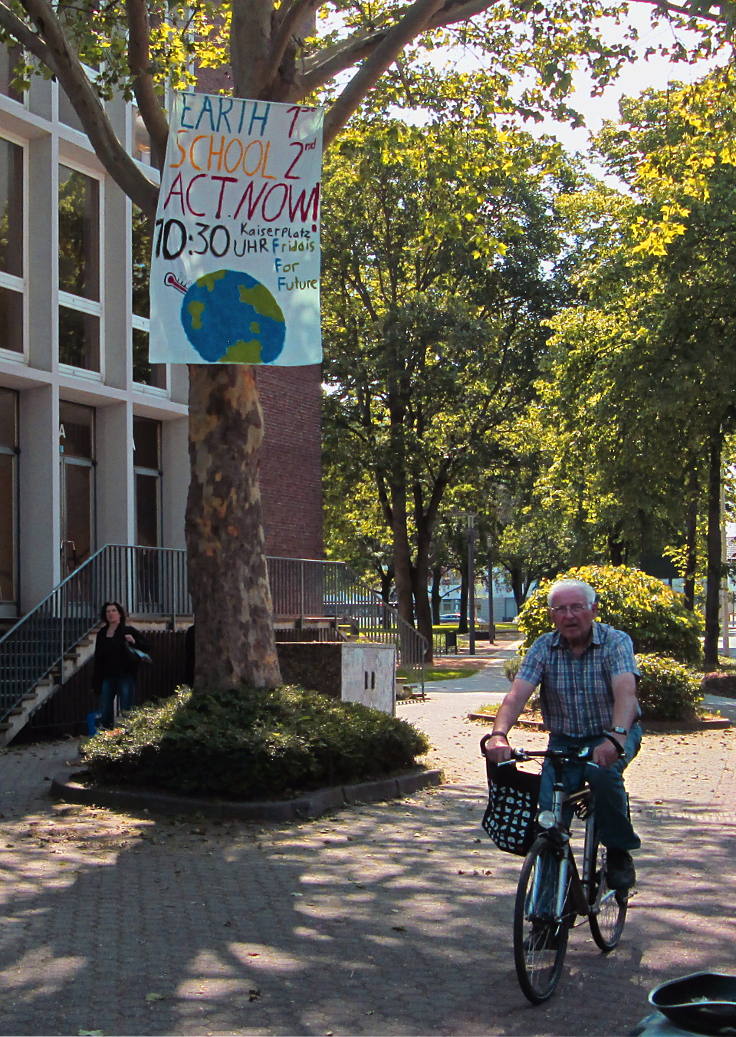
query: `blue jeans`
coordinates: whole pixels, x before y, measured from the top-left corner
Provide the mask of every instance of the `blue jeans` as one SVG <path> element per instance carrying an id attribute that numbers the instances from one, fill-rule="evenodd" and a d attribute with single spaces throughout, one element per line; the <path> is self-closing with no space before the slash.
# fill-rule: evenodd
<path id="1" fill-rule="evenodd" d="M 606 847 L 627 850 L 638 849 L 641 843 L 632 826 L 628 814 L 627 798 L 623 778 L 623 771 L 639 751 L 642 735 L 640 723 L 634 723 L 626 738 L 623 755 L 611 767 L 602 767 L 583 762 L 566 766 L 563 772 L 563 779 L 568 794 L 579 790 L 586 780 L 592 789 L 595 803 L 597 829 L 601 841 Z M 574 738 L 562 735 L 550 735 L 548 749 L 579 749 L 586 745 L 595 746 L 605 741 L 605 737 Z M 539 800 L 539 809 L 550 809 L 552 805 L 554 778 L 553 764 L 546 760 L 542 770 Z M 565 821 L 568 825 L 572 817 L 566 817 Z"/>
<path id="2" fill-rule="evenodd" d="M 131 710 L 134 706 L 135 688 L 135 680 L 131 674 L 120 675 L 120 676 L 103 678 L 100 699 L 101 723 L 102 728 L 111 729 L 114 725 L 114 705 L 116 694 L 119 699 L 119 707 L 122 712 Z"/>

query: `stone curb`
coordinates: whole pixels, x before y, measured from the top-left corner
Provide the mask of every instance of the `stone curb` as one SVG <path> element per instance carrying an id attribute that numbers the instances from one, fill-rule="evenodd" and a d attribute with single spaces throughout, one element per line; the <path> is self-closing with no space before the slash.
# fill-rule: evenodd
<path id="1" fill-rule="evenodd" d="M 202 814 L 215 819 L 236 819 L 250 821 L 272 820 L 277 821 L 316 818 L 327 812 L 349 805 L 395 799 L 412 794 L 420 789 L 441 784 L 443 777 L 442 770 L 424 770 L 394 777 L 350 785 L 324 788 L 290 800 L 244 802 L 181 796 L 149 789 L 138 790 L 107 787 L 89 787 L 76 780 L 79 775 L 61 774 L 52 779 L 49 795 L 56 800 L 133 811 L 145 811 L 164 815 Z"/>

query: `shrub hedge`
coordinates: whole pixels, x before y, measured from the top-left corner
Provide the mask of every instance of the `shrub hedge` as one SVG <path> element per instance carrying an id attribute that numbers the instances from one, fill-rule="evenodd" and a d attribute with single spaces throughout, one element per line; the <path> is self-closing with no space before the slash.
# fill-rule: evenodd
<path id="1" fill-rule="evenodd" d="M 122 728 L 112 732 L 101 732 L 84 744 L 81 755 L 92 780 L 104 784 L 148 786 L 194 795 L 208 795 L 241 800 L 286 798 L 315 787 L 373 779 L 408 768 L 429 748 L 426 737 L 409 723 L 362 705 L 337 701 L 318 693 L 287 685 L 269 691 L 240 688 L 203 694 L 181 689 L 167 700 L 142 706 L 131 713 Z"/>
<path id="2" fill-rule="evenodd" d="M 557 577 L 583 580 L 595 588 L 598 596 L 598 616 L 602 621 L 628 633 L 634 642 L 635 651 L 669 656 L 682 662 L 697 665 L 702 659 L 699 616 L 685 608 L 682 597 L 658 579 L 634 568 L 607 566 L 585 566 L 572 569 Z M 519 627 L 525 636 L 524 649 L 537 637 L 551 629 L 547 606 L 547 593 L 554 580 L 543 581 L 527 600 L 519 613 Z"/>
<path id="3" fill-rule="evenodd" d="M 668 657 L 649 653 L 637 654 L 637 661 L 641 675 L 637 693 L 644 719 L 687 721 L 696 718 L 698 705 L 702 702 L 701 676 L 688 667 Z"/>

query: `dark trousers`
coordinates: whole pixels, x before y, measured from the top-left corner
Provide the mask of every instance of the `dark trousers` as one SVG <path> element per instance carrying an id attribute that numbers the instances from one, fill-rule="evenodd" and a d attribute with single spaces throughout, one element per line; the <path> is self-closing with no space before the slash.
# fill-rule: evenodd
<path id="1" fill-rule="evenodd" d="M 601 841 L 606 847 L 629 850 L 638 849 L 642 843 L 633 828 L 628 815 L 628 805 L 622 772 L 639 751 L 642 735 L 641 726 L 635 722 L 626 738 L 624 755 L 609 767 L 600 767 L 594 764 L 583 762 L 566 766 L 563 772 L 563 780 L 568 794 L 580 789 L 585 781 L 589 782 L 594 798 L 598 833 Z M 548 749 L 578 750 L 586 745 L 595 746 L 607 740 L 603 737 L 572 738 L 564 735 L 550 735 Z M 555 774 L 551 761 L 546 760 L 542 769 L 539 803 L 540 809 L 551 809 Z M 570 823 L 571 817 L 566 817 L 566 823 Z"/>

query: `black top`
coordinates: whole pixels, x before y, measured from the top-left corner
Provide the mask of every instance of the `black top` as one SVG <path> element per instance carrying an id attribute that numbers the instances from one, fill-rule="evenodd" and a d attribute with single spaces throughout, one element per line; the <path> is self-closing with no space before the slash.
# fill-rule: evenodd
<path id="1" fill-rule="evenodd" d="M 98 692 L 105 678 L 136 674 L 139 662 L 127 649 L 128 643 L 125 639 L 126 634 L 132 635 L 135 640 L 135 647 L 147 652 L 150 648 L 138 630 L 129 626 L 119 626 L 112 637 L 107 637 L 107 625 L 103 625 L 97 635 L 96 640 L 94 658 L 94 672 L 93 685 Z"/>

